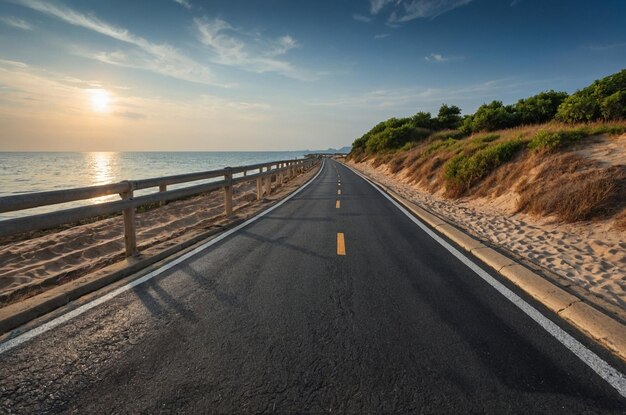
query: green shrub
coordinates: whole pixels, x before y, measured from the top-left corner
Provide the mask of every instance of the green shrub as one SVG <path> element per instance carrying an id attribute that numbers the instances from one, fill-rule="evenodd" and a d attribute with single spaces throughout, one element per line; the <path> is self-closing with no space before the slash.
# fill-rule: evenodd
<path id="1" fill-rule="evenodd" d="M 478 136 L 472 139 L 473 142 L 478 143 L 489 143 L 496 140 L 501 136 L 497 134 L 490 134 L 488 135 Z"/>
<path id="2" fill-rule="evenodd" d="M 600 106 L 596 98 L 590 95 L 584 95 L 572 95 L 560 105 L 556 115 L 557 120 L 572 124 L 579 122 L 587 122 L 595 120 L 600 117 Z"/>
<path id="3" fill-rule="evenodd" d="M 589 86 L 578 91 L 563 101 L 559 107 L 556 115 L 556 119 L 568 123 L 585 122 L 599 120 L 609 121 L 622 119 L 626 117 L 626 69 L 617 73 L 596 81 Z"/>
<path id="4" fill-rule="evenodd" d="M 433 120 L 429 112 L 419 112 L 411 117 L 411 122 L 412 126 L 418 128 L 431 129 L 435 129 L 435 120 Z"/>
<path id="5" fill-rule="evenodd" d="M 543 130 L 538 132 L 531 140 L 528 144 L 529 149 L 537 151 L 553 151 L 565 148 L 580 141 L 585 137 L 590 135 L 589 131 L 585 128 L 575 129 L 576 130 L 551 132 Z"/>
<path id="6" fill-rule="evenodd" d="M 458 141 L 452 138 L 447 138 L 449 139 L 435 141 L 428 145 L 428 146 L 422 155 L 425 157 L 430 155 L 443 149 L 446 149 L 458 144 Z"/>
<path id="7" fill-rule="evenodd" d="M 517 117 L 514 108 L 511 106 L 504 106 L 501 101 L 493 101 L 489 104 L 485 104 L 481 105 L 473 116 L 472 125 L 472 131 L 491 131 L 513 127 L 517 124 Z"/>
<path id="8" fill-rule="evenodd" d="M 600 105 L 603 119 L 608 120 L 620 120 L 626 118 L 626 90 L 620 90 L 607 97 L 603 99 Z"/>
<path id="9" fill-rule="evenodd" d="M 568 97 L 568 93 L 551 90 L 550 91 L 542 92 L 534 96 L 524 99 L 519 100 L 515 106 L 516 111 L 518 118 L 519 124 L 535 124 L 548 122 L 553 119 L 561 103 Z"/>
<path id="10" fill-rule="evenodd" d="M 434 140 L 445 140 L 449 138 L 454 140 L 458 140 L 466 137 L 467 135 L 466 133 L 460 130 L 442 130 L 444 131 L 439 131 L 434 133 L 429 137 L 433 139 Z"/>
<path id="11" fill-rule="evenodd" d="M 462 121 L 461 112 L 459 106 L 442 104 L 439 110 L 437 118 L 437 129 L 455 129 L 459 127 Z"/>
<path id="12" fill-rule="evenodd" d="M 523 142 L 516 140 L 501 143 L 493 144 L 482 149 L 469 156 L 464 154 L 458 155 L 449 160 L 445 167 L 445 177 L 452 186 L 468 189 L 501 165 L 511 160 L 523 147 Z"/>
<path id="13" fill-rule="evenodd" d="M 626 133 L 626 126 L 620 125 L 598 125 L 600 126 L 595 126 L 589 129 L 589 135 L 607 134 L 610 135 L 618 135 Z"/>

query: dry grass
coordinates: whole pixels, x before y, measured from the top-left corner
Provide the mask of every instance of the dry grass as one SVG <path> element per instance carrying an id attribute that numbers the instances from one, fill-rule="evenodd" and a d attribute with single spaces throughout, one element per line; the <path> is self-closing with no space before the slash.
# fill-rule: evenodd
<path id="1" fill-rule="evenodd" d="M 534 180 L 518 189 L 520 196 L 518 203 L 518 211 L 546 216 L 553 215 L 564 221 L 569 222 L 606 218 L 614 214 L 626 206 L 626 166 L 613 166 L 606 168 L 601 167 L 593 162 L 571 154 L 559 154 L 548 158 L 542 163 L 542 167 Z"/>
<path id="2" fill-rule="evenodd" d="M 553 215 L 564 221 L 571 222 L 614 216 L 619 226 L 626 230 L 626 166 L 602 166 L 597 162 L 580 157 L 564 148 L 557 151 L 532 151 L 526 145 L 541 132 L 553 133 L 585 130 L 592 135 L 578 141 L 577 148 L 595 142 L 593 136 L 602 133 L 617 135 L 626 130 L 626 121 L 608 123 L 599 122 L 581 125 L 568 125 L 555 122 L 541 125 L 524 126 L 490 133 L 483 133 L 460 139 L 447 138 L 445 134 L 435 134 L 431 138 L 399 151 L 374 155 L 360 154 L 352 156 L 354 161 L 363 161 L 369 159 L 374 167 L 387 165 L 391 173 L 404 175 L 413 183 L 433 193 L 441 191 L 448 197 L 454 198 L 462 196 L 496 197 L 510 193 L 519 193 L 518 211 L 541 215 Z M 521 147 L 509 157 L 498 163 L 486 163 L 482 155 L 488 155 L 512 142 L 521 143 Z M 462 173 L 470 173 L 471 179 L 459 182 L 459 178 L 450 176 L 451 164 L 460 163 L 464 169 Z M 473 170 L 481 170 L 477 176 Z"/>
<path id="3" fill-rule="evenodd" d="M 620 230 L 626 230 L 626 208 L 619 213 L 615 216 L 615 227 Z"/>

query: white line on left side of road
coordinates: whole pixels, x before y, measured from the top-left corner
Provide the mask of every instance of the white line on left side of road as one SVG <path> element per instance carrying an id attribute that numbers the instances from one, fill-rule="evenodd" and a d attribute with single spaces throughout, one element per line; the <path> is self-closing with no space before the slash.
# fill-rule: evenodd
<path id="1" fill-rule="evenodd" d="M 201 252 L 261 218 L 279 207 L 295 196 L 309 185 L 316 180 L 325 167 L 325 160 L 323 160 L 322 165 L 316 175 L 310 180 L 290 195 L 273 206 L 233 228 L 223 233 L 202 245 L 138 279 L 131 282 L 102 296 L 39 326 L 4 342 L 0 344 L 0 355 L 56 327 L 92 309 L 145 282 L 157 276 Z"/>
<path id="2" fill-rule="evenodd" d="M 622 396 L 626 398 L 626 378 L 623 374 L 601 358 L 545 316 L 535 308 L 485 271 L 478 265 L 430 229 L 395 200 L 377 186 L 365 176 L 350 167 L 346 166 L 372 186 L 378 191 L 427 234 L 463 263 L 481 278 L 514 304 L 575 355 L 609 384 Z"/>

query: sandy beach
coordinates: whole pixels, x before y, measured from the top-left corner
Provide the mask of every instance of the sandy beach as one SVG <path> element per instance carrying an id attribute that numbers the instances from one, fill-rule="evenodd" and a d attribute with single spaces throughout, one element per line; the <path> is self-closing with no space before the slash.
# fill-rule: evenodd
<path id="1" fill-rule="evenodd" d="M 123 221 L 121 216 L 115 217 L 16 242 L 10 242 L 0 246 L 0 307 L 36 294 L 50 287 L 62 284 L 124 259 L 124 244 Z M 203 232 L 223 225 L 228 222 L 224 212 L 222 191 L 217 191 L 204 195 L 200 195 L 186 200 L 174 201 L 164 206 L 137 214 L 137 238 L 139 251 L 154 247 L 169 247 L 168 241 L 183 236 L 190 238 Z M 318 169 L 314 169 L 287 182 L 281 187 L 273 189 L 272 195 L 261 201 L 256 201 L 256 184 L 252 182 L 234 186 L 234 219 L 248 217 L 267 206 L 267 202 L 286 196 L 307 181 Z"/>
<path id="2" fill-rule="evenodd" d="M 539 217 L 515 212 L 516 199 L 514 194 L 508 193 L 496 198 L 482 197 L 466 197 L 458 199 L 448 199 L 439 194 L 433 194 L 415 184 L 401 173 L 393 174 L 385 164 L 375 167 L 367 161 L 362 163 L 347 163 L 394 190 L 403 196 L 451 222 L 468 233 L 521 259 L 532 267 L 539 269 L 563 286 L 569 286 L 576 291 L 586 293 L 591 300 L 619 314 L 626 308 L 626 232 L 615 227 L 614 220 L 597 221 L 566 224 L 549 217 Z M 603 146 L 589 147 L 585 150 L 590 157 L 597 157 L 608 150 L 611 156 L 624 152 L 626 137 L 621 137 L 619 141 L 613 141 L 609 150 Z M 618 158 L 609 157 L 604 162 L 615 163 Z"/>

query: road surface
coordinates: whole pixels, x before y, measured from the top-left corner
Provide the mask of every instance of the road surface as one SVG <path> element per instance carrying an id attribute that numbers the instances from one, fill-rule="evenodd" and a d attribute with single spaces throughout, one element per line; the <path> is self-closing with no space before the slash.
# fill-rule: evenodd
<path id="1" fill-rule="evenodd" d="M 318 177 L 297 195 L 263 217 L 154 278 L 0 355 L 0 413 L 166 413 L 317 412 L 492 413 L 624 413 L 626 405 L 619 393 L 539 325 L 424 232 L 371 185 L 341 164 L 328 159 Z M 623 372 L 623 365 L 577 336 L 582 342 Z"/>

